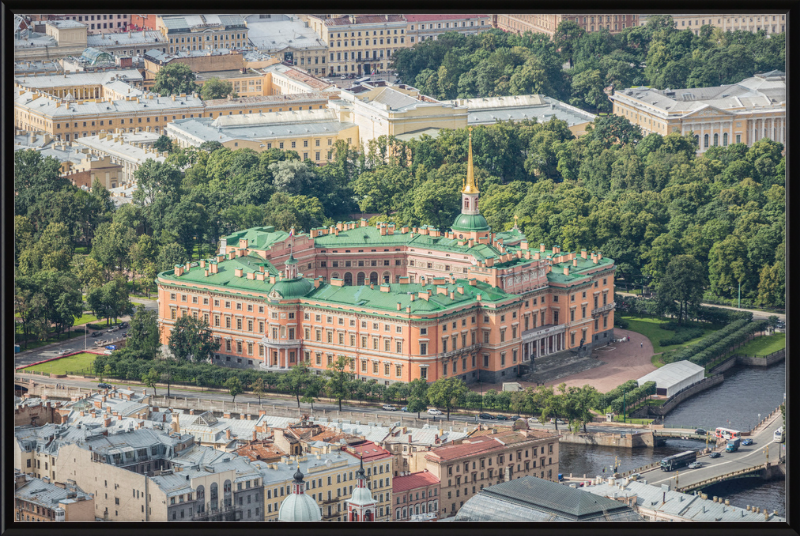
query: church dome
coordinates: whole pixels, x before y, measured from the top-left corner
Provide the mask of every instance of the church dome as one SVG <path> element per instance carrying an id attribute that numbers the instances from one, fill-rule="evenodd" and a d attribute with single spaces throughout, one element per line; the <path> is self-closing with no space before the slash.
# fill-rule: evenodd
<path id="1" fill-rule="evenodd" d="M 308 522 L 321 521 L 321 515 L 319 506 L 316 503 L 309 495 L 304 493 L 300 494 L 292 494 L 287 497 L 280 506 L 278 520 L 284 522 Z"/>
<path id="2" fill-rule="evenodd" d="M 462 213 L 457 216 L 452 226 L 453 231 L 464 231 L 468 232 L 475 231 L 487 231 L 490 229 L 487 221 L 481 214 L 464 214 Z"/>
<path id="3" fill-rule="evenodd" d="M 372 504 L 375 502 L 372 495 L 370 490 L 366 487 L 357 487 L 353 489 L 352 496 L 349 502 L 355 505 L 363 505 Z"/>

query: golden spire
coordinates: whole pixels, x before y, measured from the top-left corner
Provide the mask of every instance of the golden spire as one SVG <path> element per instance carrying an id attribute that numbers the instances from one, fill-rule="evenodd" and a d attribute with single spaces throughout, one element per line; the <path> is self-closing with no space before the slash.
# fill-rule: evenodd
<path id="1" fill-rule="evenodd" d="M 468 164 L 467 175 L 464 187 L 462 191 L 463 194 L 478 194 L 479 190 L 476 183 L 474 178 L 473 167 L 472 147 L 471 142 L 471 137 L 472 127 L 469 127 L 469 149 Z"/>

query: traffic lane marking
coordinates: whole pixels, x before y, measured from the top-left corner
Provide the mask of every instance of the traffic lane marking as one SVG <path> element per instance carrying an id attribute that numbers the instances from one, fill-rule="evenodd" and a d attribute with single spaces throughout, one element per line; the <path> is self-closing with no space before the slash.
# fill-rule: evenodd
<path id="1" fill-rule="evenodd" d="M 683 472 L 684 475 L 710 468 L 733 463 L 739 463 L 746 458 L 750 457 L 754 454 L 758 454 L 759 451 L 754 451 L 749 454 L 727 461 L 713 464 L 709 464 L 707 467 L 703 467 L 696 469 L 690 469 Z M 656 484 L 670 480 L 674 479 L 678 475 L 674 475 L 667 478 L 653 482 L 651 484 Z M 772 443 L 775 443 L 775 440 L 767 444 L 768 448 Z M 754 465 L 748 465 L 742 468 L 753 467 Z M 759 452 L 763 454 L 763 451 Z"/>

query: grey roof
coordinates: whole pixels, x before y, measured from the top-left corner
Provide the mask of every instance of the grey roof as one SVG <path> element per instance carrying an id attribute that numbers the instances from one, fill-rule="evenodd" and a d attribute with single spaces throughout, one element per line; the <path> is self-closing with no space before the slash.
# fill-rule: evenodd
<path id="1" fill-rule="evenodd" d="M 57 508 L 61 502 L 71 498 L 69 496 L 71 490 L 62 488 L 51 483 L 27 475 L 28 482 L 15 490 L 15 498 L 22 499 L 27 501 L 36 503 L 45 507 L 53 509 Z M 83 491 L 76 486 L 73 489 L 76 495 L 75 498 L 88 499 L 92 499 L 92 495 Z"/>
<path id="2" fill-rule="evenodd" d="M 680 383 L 698 374 L 704 372 L 705 368 L 690 362 L 687 360 L 669 363 L 659 368 L 636 380 L 640 386 L 649 381 L 656 382 L 658 388 L 665 389 Z M 700 374 L 700 380 L 704 376 Z"/>
<path id="3" fill-rule="evenodd" d="M 245 20 L 239 15 L 183 15 L 179 16 L 163 16 L 162 21 L 169 31 L 189 31 L 193 28 L 208 26 L 218 26 L 222 25 L 226 28 L 235 27 L 245 27 Z"/>
<path id="4" fill-rule="evenodd" d="M 63 72 L 61 65 L 55 61 L 17 61 L 14 65 L 14 75 L 22 75 L 26 73 L 41 72 Z"/>
<path id="5" fill-rule="evenodd" d="M 603 497 L 593 497 L 575 489 L 550 481 L 530 476 L 526 476 L 483 489 L 480 493 L 467 501 L 457 514 L 456 521 L 639 521 L 641 517 L 625 504 Z"/>
<path id="6" fill-rule="evenodd" d="M 63 20 L 59 20 L 47 21 L 44 24 L 56 27 L 60 29 L 83 28 L 87 28 L 87 25 L 80 22 L 68 19 Z"/>
<path id="7" fill-rule="evenodd" d="M 398 110 L 415 105 L 420 104 L 420 101 L 403 93 L 387 87 L 382 89 L 372 100 L 372 102 L 386 105 L 393 110 Z"/>
<path id="8" fill-rule="evenodd" d="M 308 27 L 298 18 L 290 15 L 282 20 L 268 20 L 248 18 L 247 24 L 249 29 L 248 36 L 251 42 L 258 48 L 265 51 L 279 51 L 289 48 L 299 49 L 308 48 L 326 48 L 326 45 L 312 28 Z"/>
<path id="9" fill-rule="evenodd" d="M 153 110 L 162 113 L 166 112 L 174 114 L 187 112 L 193 108 L 202 108 L 203 104 L 201 98 L 190 95 L 184 97 L 176 97 L 174 101 L 169 97 L 159 97 L 149 94 L 144 98 L 139 98 L 138 102 L 134 100 L 119 100 L 108 102 L 93 102 L 85 101 L 81 104 L 74 102 L 66 106 L 59 99 L 42 96 L 34 99 L 35 92 L 18 90 L 15 94 L 14 101 L 16 105 L 34 110 L 41 114 L 57 119 L 62 119 L 83 114 L 106 114 L 118 112 L 135 112 Z"/>
<path id="10" fill-rule="evenodd" d="M 324 112 L 329 110 L 300 111 L 297 116 L 292 116 L 292 112 L 278 112 L 229 116 L 222 116 L 216 119 L 204 118 L 177 120 L 168 125 L 167 130 L 171 136 L 180 137 L 198 146 L 205 141 L 218 141 L 222 143 L 236 139 L 255 140 L 265 140 L 282 138 L 301 137 L 312 135 L 334 136 L 340 131 L 355 126 L 354 123 L 328 119 L 324 114 L 316 114 L 321 119 L 315 119 L 312 115 L 309 121 L 291 120 L 299 118 L 301 114 Z M 232 121 L 236 119 L 242 119 L 240 125 Z"/>
<path id="11" fill-rule="evenodd" d="M 110 156 L 117 160 L 121 160 L 139 165 L 150 159 L 163 163 L 166 159 L 162 154 L 155 152 L 148 152 L 144 148 L 135 146 L 131 143 L 145 143 L 151 146 L 154 140 L 139 140 L 126 137 L 133 133 L 127 134 L 114 134 L 112 139 L 107 139 L 106 135 L 99 135 L 82 137 L 77 139 L 76 143 Z M 121 136 L 120 141 L 114 141 Z M 159 136 L 152 133 L 156 138 Z M 140 133 L 143 134 L 152 134 L 150 133 Z"/>
<path id="12" fill-rule="evenodd" d="M 348 467 L 355 468 L 359 466 L 360 461 L 355 457 L 340 451 L 330 453 L 315 455 L 306 455 L 304 461 L 299 462 L 300 470 L 305 476 L 306 483 L 317 476 L 318 471 L 323 471 L 325 467 Z M 259 470 L 265 486 L 269 486 L 278 483 L 291 481 L 297 469 L 297 462 L 285 463 L 290 460 L 284 456 L 281 462 L 270 464 L 260 461 L 252 461 L 250 465 Z"/>
<path id="13" fill-rule="evenodd" d="M 218 48 L 220 49 L 204 50 L 183 50 L 173 53 L 164 52 L 158 49 L 148 49 L 145 53 L 145 55 L 161 63 L 166 63 L 174 59 L 196 57 L 217 56 L 230 55 L 232 51 L 226 48 Z"/>
<path id="14" fill-rule="evenodd" d="M 25 31 L 14 34 L 14 48 L 33 48 L 49 46 L 50 47 L 56 47 L 58 44 L 55 38 L 45 34 L 29 31 Z"/>
<path id="15" fill-rule="evenodd" d="M 87 46 L 96 47 L 102 49 L 106 47 L 130 45 L 138 46 L 142 44 L 167 43 L 168 41 L 160 32 L 152 30 L 146 30 L 142 31 L 118 33 L 119 34 L 99 34 L 87 36 Z"/>
<path id="16" fill-rule="evenodd" d="M 489 124 L 507 120 L 520 121 L 526 119 L 535 119 L 539 122 L 545 122 L 555 118 L 565 121 L 570 126 L 594 121 L 596 116 L 555 99 L 541 95 L 519 95 L 515 96 L 466 99 L 458 99 L 444 102 L 451 104 L 468 108 L 468 124 L 472 125 Z"/>
<path id="17" fill-rule="evenodd" d="M 110 83 L 117 80 L 124 80 L 141 83 L 144 80 L 142 75 L 137 69 L 121 69 L 96 72 L 87 72 L 87 71 L 72 73 L 64 75 L 20 76 L 15 77 L 14 82 L 24 87 L 35 88 L 46 88 L 66 86 L 95 85 L 102 85 Z"/>
<path id="18" fill-rule="evenodd" d="M 728 522 L 742 521 L 749 522 L 760 522 L 767 521 L 763 513 L 757 513 L 738 507 L 730 506 L 708 499 L 703 499 L 698 495 L 682 493 L 671 490 L 665 492 L 661 487 L 630 480 L 626 485 L 624 479 L 618 479 L 612 484 L 607 481 L 578 489 L 602 497 L 627 497 L 636 496 L 636 503 L 639 508 L 684 518 L 688 521 L 703 522 L 723 521 Z M 770 514 L 768 521 L 775 521 L 784 522 L 785 518 Z"/>

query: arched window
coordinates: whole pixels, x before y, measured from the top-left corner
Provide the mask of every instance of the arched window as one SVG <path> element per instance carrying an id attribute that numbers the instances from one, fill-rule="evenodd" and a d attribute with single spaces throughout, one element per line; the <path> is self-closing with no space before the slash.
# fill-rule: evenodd
<path id="1" fill-rule="evenodd" d="M 704 136 L 704 148 L 708 148 L 709 146 L 709 136 L 710 135 L 706 134 Z"/>
<path id="2" fill-rule="evenodd" d="M 210 493 L 209 510 L 218 510 L 218 483 L 212 483 L 210 487 Z"/>
<path id="3" fill-rule="evenodd" d="M 337 278 L 339 278 L 339 274 L 336 272 L 334 272 L 331 276 L 333 278 L 339 279 Z"/>
<path id="4" fill-rule="evenodd" d="M 363 272 L 359 272 L 357 275 L 357 279 L 356 284 L 357 286 L 361 286 L 364 285 L 365 278 L 365 274 Z"/>
<path id="5" fill-rule="evenodd" d="M 396 519 L 399 520 L 401 519 L 401 510 L 399 507 L 396 511 Z"/>
<path id="6" fill-rule="evenodd" d="M 723 133 L 723 146 L 725 146 L 725 148 L 728 144 L 728 133 Z"/>
<path id="7" fill-rule="evenodd" d="M 700 144 L 700 140 L 699 135 L 695 135 L 695 140 L 699 148 Z"/>
<path id="8" fill-rule="evenodd" d="M 391 276 L 390 272 L 387 271 L 383 273 L 383 282 L 388 284 L 389 283 L 391 282 Z"/>
<path id="9" fill-rule="evenodd" d="M 715 133 L 714 136 L 714 140 L 713 144 L 714 146 L 718 146 L 719 144 L 719 134 Z"/>
<path id="10" fill-rule="evenodd" d="M 350 286 L 351 286 L 353 282 L 352 273 L 348 272 L 344 274 L 344 284 Z"/>
<path id="11" fill-rule="evenodd" d="M 378 284 L 378 273 L 376 272 L 371 272 L 370 275 L 370 283 L 373 284 Z"/>
<path id="12" fill-rule="evenodd" d="M 469 199 L 470 198 L 466 197 L 464 199 L 464 207 L 465 209 L 469 209 L 470 203 L 469 204 Z"/>
<path id="13" fill-rule="evenodd" d="M 199 513 L 205 512 L 205 491 L 204 486 L 200 485 L 197 489 L 196 494 L 197 492 L 197 498 L 198 506 L 197 508 Z"/>

